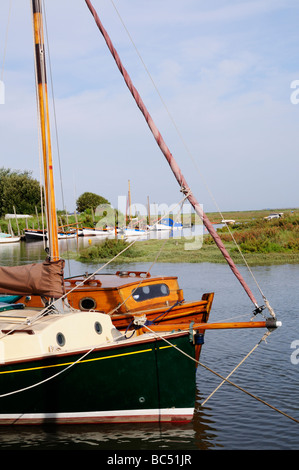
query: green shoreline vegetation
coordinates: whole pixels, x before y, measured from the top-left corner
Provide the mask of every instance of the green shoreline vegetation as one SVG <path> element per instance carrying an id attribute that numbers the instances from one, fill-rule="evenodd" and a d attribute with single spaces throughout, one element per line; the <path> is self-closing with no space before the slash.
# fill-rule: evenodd
<path id="1" fill-rule="evenodd" d="M 280 210 L 271 211 L 259 211 L 227 212 L 222 214 L 224 218 L 236 220 L 235 224 L 218 229 L 218 233 L 232 258 L 236 264 L 245 264 L 238 248 L 239 247 L 248 265 L 299 264 L 299 209 Z M 154 240 L 138 241 L 128 248 L 130 243 L 123 240 L 107 240 L 102 243 L 81 250 L 76 254 L 71 255 L 80 262 L 106 262 L 126 248 L 128 249 L 116 258 L 116 263 L 151 262 L 158 256 L 157 262 L 197 263 L 201 262 L 222 263 L 226 262 L 209 234 L 203 236 L 202 246 L 197 245 L 195 238 L 172 238 L 164 240 Z M 207 214 L 213 223 L 222 223 L 218 213 Z M 284 213 L 280 219 L 264 220 L 270 213 Z M 231 231 L 237 244 L 233 241 L 229 230 Z"/>
<path id="2" fill-rule="evenodd" d="M 207 213 L 208 217 L 213 224 L 220 224 L 223 218 L 227 220 L 236 220 L 235 224 L 222 228 L 217 231 L 232 258 L 236 264 L 245 264 L 229 232 L 231 231 L 248 264 L 252 266 L 256 265 L 299 264 L 299 208 L 292 209 L 281 209 L 231 212 L 217 213 Z M 117 263 L 153 262 L 157 256 L 157 262 L 178 263 L 225 263 L 226 261 L 209 234 L 203 236 L 202 246 L 196 245 L 194 238 L 172 238 L 165 240 L 152 239 L 144 241 L 137 241 L 114 261 Z M 101 241 L 97 244 L 92 243 L 89 247 L 76 252 L 63 253 L 64 257 L 88 263 L 104 263 L 109 261 L 121 251 L 128 247 L 131 241 L 107 239 L 105 242 Z M 77 220 L 81 226 L 93 227 L 100 221 L 100 217 L 95 217 L 92 210 L 88 209 L 76 216 L 72 215 L 66 216 L 62 211 L 58 211 L 58 225 L 74 224 Z M 33 215 L 31 219 L 10 220 L 14 234 L 22 233 L 25 227 L 33 228 L 42 227 L 41 218 Z M 280 219 L 267 220 L 263 218 L 272 213 L 284 213 Z M 8 232 L 8 221 L 0 218 L 0 231 Z M 195 223 L 194 213 L 189 220 L 184 219 L 184 223 Z M 179 230 L 175 235 L 180 237 Z"/>
<path id="3" fill-rule="evenodd" d="M 237 222 L 229 227 L 248 264 L 253 265 L 299 263 L 299 208 L 290 209 L 271 209 L 217 213 L 207 213 L 208 217 L 213 224 L 220 224 L 223 219 L 228 220 L 232 219 Z M 43 228 L 43 223 L 40 214 L 40 184 L 32 178 L 31 172 L 7 169 L 2 167 L 0 171 L 0 231 L 17 235 L 22 235 L 25 228 Z M 157 240 L 139 241 L 118 257 L 117 261 L 122 263 L 153 261 L 158 255 L 157 262 L 184 262 L 188 263 L 205 262 L 221 263 L 225 261 L 222 255 L 209 235 L 204 235 L 202 247 L 198 248 L 192 240 L 184 238 L 175 238 L 166 240 Z M 93 227 L 102 222 L 112 226 L 116 223 L 122 227 L 125 218 L 123 214 L 112 211 L 100 211 L 101 215 L 97 215 L 96 209 L 101 205 L 109 207 L 109 202 L 103 197 L 86 191 L 76 201 L 76 208 L 77 214 L 66 214 L 62 211 L 57 211 L 58 225 L 63 226 L 66 231 L 78 222 L 78 227 Z M 107 240 L 82 250 L 78 253 L 63 254 L 82 261 L 92 262 L 108 261 L 128 246 L 128 242 L 121 240 Z M 244 262 L 226 227 L 217 230 L 228 251 L 236 263 Z M 14 217 L 9 220 L 4 219 L 5 214 L 30 214 L 30 219 L 18 219 Z M 192 224 L 196 223 L 194 214 L 188 216 L 184 215 L 182 219 L 182 224 Z M 283 213 L 283 217 L 269 221 L 263 219 L 271 213 Z"/>

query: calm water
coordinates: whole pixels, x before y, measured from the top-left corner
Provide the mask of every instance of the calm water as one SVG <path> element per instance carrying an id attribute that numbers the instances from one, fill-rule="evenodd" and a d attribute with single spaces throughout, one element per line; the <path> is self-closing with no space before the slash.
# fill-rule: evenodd
<path id="1" fill-rule="evenodd" d="M 202 408 L 200 405 L 218 385 L 221 380 L 200 366 L 197 372 L 197 402 L 194 422 L 187 425 L 106 425 L 47 427 L 0 428 L 0 450 L 24 449 L 101 450 L 155 450 L 164 451 L 179 450 L 183 451 L 198 450 L 299 450 L 299 424 L 284 416 L 232 386 L 225 383 Z M 263 342 L 229 379 L 236 384 L 299 421 L 299 365 L 290 359 L 295 352 L 292 343 L 299 339 L 299 265 L 278 266 L 256 267 L 252 270 L 260 286 L 283 325 L 268 337 L 267 343 Z M 226 265 L 205 264 L 156 264 L 152 269 L 152 274 L 177 275 L 187 301 L 200 298 L 203 292 L 215 291 L 215 298 L 210 321 L 235 320 L 249 320 L 252 316 L 252 304 Z M 264 331 L 259 329 L 251 330 L 207 331 L 200 361 L 205 365 L 224 376 L 228 375 L 243 358 L 262 338 Z M 20 246 L 0 247 L 1 265 L 7 265 L 29 262 L 44 257 L 41 243 L 22 244 Z M 74 275 L 87 271 L 91 272 L 98 268 L 71 261 L 66 263 L 66 275 Z M 260 296 L 246 269 L 241 269 L 259 301 Z M 132 269 L 147 270 L 149 265 L 133 264 Z M 105 272 L 115 271 L 119 266 L 105 268 Z M 65 248 L 66 244 L 61 240 L 61 246 Z"/>

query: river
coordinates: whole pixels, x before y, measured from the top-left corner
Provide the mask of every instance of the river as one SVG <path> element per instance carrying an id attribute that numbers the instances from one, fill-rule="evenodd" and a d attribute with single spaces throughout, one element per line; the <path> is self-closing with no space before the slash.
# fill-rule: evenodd
<path id="1" fill-rule="evenodd" d="M 299 419 L 298 388 L 299 368 L 297 349 L 299 351 L 299 291 L 298 287 L 299 265 L 282 265 L 277 266 L 259 266 L 252 268 L 252 272 L 261 289 L 275 311 L 277 318 L 282 321 L 282 326 L 270 334 L 232 375 L 230 380 L 254 396 L 225 383 L 202 407 L 201 404 L 217 386 L 221 380 L 210 371 L 200 366 L 197 371 L 197 395 L 194 421 L 187 425 L 105 425 L 46 427 L 10 427 L 0 428 L 0 450 L 24 449 L 93 450 L 151 450 L 168 451 L 227 450 L 299 450 L 299 424 L 290 418 Z M 226 264 L 214 264 L 156 263 L 151 270 L 151 274 L 177 275 L 186 300 L 194 300 L 200 298 L 203 292 L 215 291 L 215 299 L 209 321 L 248 320 L 252 317 L 253 305 Z M 200 362 L 223 376 L 227 376 L 254 347 L 262 338 L 264 331 L 259 329 L 206 331 Z M 9 265 L 26 263 L 45 258 L 41 243 L 22 243 L 19 245 L 1 246 L 1 265 Z M 66 262 L 66 276 L 98 270 L 99 265 L 87 265 L 71 260 Z M 246 268 L 239 267 L 259 301 L 261 297 L 254 281 Z M 147 270 L 150 265 L 132 264 L 129 269 Z M 112 272 L 125 266 L 113 265 L 105 268 L 105 272 Z M 67 244 L 60 240 L 62 251 L 66 250 Z M 270 404 L 274 409 L 259 401 L 257 397 Z M 278 410 L 282 411 L 289 416 L 281 415 Z M 181 379 L 178 375 L 178 388 Z"/>

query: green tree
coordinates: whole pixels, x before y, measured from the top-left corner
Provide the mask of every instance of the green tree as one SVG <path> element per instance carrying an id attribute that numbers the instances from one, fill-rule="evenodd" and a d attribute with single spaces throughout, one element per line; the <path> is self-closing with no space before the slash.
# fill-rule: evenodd
<path id="1" fill-rule="evenodd" d="M 95 211 L 95 210 L 99 205 L 104 204 L 110 204 L 108 200 L 103 197 L 91 192 L 86 192 L 79 196 L 79 197 L 76 202 L 76 207 L 78 212 L 83 212 L 87 209 L 91 209 Z"/>
<path id="2" fill-rule="evenodd" d="M 25 171 L 6 169 L 3 166 L 0 170 L 0 217 L 8 213 L 13 213 L 13 208 L 15 207 L 17 213 L 32 214 L 35 212 L 35 206 L 40 211 L 41 204 L 40 197 L 40 183 L 32 177 L 30 171 Z"/>

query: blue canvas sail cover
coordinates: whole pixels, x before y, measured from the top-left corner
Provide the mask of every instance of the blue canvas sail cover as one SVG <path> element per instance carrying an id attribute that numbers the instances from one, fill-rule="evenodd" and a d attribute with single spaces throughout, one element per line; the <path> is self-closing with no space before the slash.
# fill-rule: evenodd
<path id="1" fill-rule="evenodd" d="M 167 226 L 172 227 L 173 227 L 173 220 L 170 218 L 165 218 L 161 219 L 160 223 Z"/>

